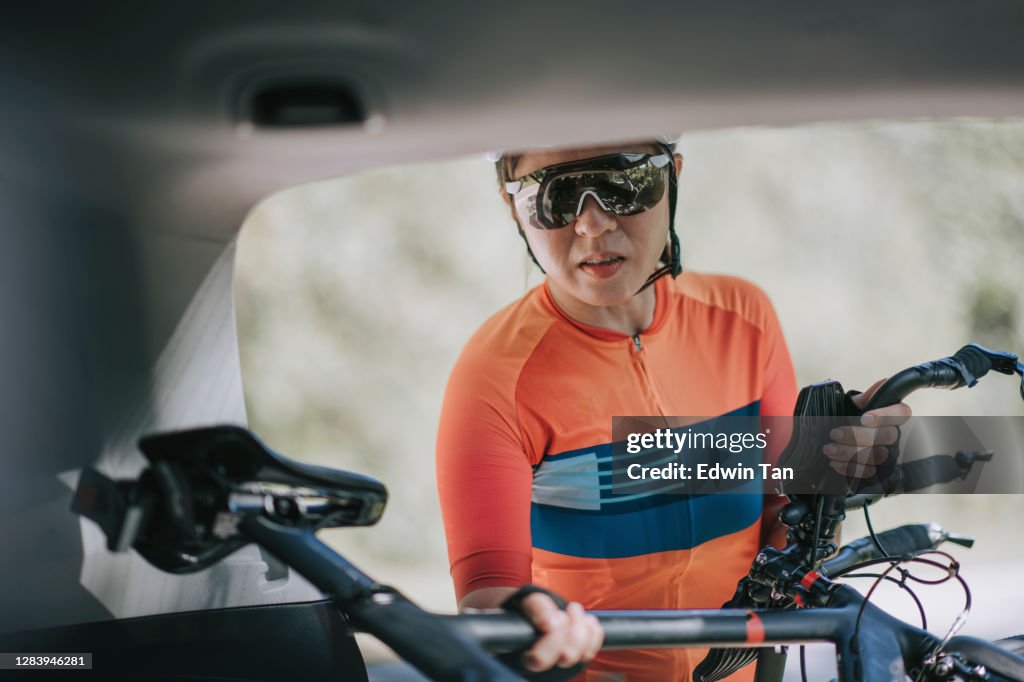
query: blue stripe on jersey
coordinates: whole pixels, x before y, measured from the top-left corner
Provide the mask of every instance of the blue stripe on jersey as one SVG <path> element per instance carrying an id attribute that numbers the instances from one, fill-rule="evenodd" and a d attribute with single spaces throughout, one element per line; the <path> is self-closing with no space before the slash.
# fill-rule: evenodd
<path id="1" fill-rule="evenodd" d="M 668 502 L 655 507 L 622 513 L 599 513 L 535 504 L 531 505 L 531 522 L 532 544 L 536 548 L 565 555 L 587 558 L 624 558 L 674 550 L 690 549 L 702 543 L 740 531 L 754 523 L 762 513 L 763 497 L 759 494 L 723 494 L 701 496 L 661 495 L 656 497 L 670 498 Z M 761 483 L 752 482 L 759 491 Z"/>
<path id="2" fill-rule="evenodd" d="M 565 555 L 589 558 L 623 558 L 665 551 L 690 549 L 704 542 L 739 531 L 750 526 L 761 514 L 763 502 L 761 481 L 746 481 L 737 492 L 706 495 L 654 494 L 623 495 L 611 493 L 611 444 L 602 444 L 547 456 L 535 470 L 534 497 L 531 507 L 531 532 L 533 547 Z M 723 416 L 755 416 L 759 414 L 759 402 L 754 402 Z"/>

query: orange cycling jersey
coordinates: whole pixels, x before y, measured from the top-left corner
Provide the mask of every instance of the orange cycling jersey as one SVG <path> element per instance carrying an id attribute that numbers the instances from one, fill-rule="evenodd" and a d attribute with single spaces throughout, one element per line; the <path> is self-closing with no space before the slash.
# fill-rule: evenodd
<path id="1" fill-rule="evenodd" d="M 777 509 L 777 500 L 759 494 L 612 494 L 611 487 L 612 416 L 635 415 L 717 416 L 722 415 L 789 416 L 797 394 L 794 371 L 776 316 L 765 294 L 749 282 L 726 276 L 685 273 L 674 280 L 657 280 L 654 318 L 648 329 L 633 337 L 576 322 L 560 311 L 544 284 L 489 319 L 468 342 L 451 375 L 444 400 L 437 444 L 439 491 L 456 594 L 459 599 L 477 589 L 535 582 L 591 609 L 667 609 L 716 608 L 731 597 L 761 543 L 761 518 L 767 506 Z M 684 680 L 706 652 L 702 649 L 603 652 L 588 668 L 589 679 Z M 777 454 L 778 442 L 769 442 L 768 460 Z"/>

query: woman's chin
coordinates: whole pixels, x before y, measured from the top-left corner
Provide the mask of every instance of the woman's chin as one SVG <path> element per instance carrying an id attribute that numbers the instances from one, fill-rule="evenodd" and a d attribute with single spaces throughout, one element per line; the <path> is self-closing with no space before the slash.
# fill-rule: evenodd
<path id="1" fill-rule="evenodd" d="M 548 271 L 548 286 L 559 303 L 566 307 L 574 307 L 580 305 L 595 308 L 610 308 L 626 305 L 634 302 L 634 298 L 646 281 L 645 277 L 633 267 L 620 268 L 611 276 L 595 277 L 580 268 L 574 271 Z"/>
<path id="2" fill-rule="evenodd" d="M 642 281 L 635 284 L 628 278 L 616 279 L 614 280 L 604 280 L 596 282 L 582 282 L 573 294 L 581 301 L 591 306 L 605 308 L 628 304 L 636 294 L 642 285 Z"/>

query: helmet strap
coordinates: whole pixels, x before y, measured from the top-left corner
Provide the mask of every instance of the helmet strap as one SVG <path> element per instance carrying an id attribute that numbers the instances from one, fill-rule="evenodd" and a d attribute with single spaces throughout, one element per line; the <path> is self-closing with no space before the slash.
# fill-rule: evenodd
<path id="1" fill-rule="evenodd" d="M 677 180 L 675 164 L 671 162 L 670 167 L 669 200 L 669 241 L 661 257 L 665 264 L 649 276 L 637 293 L 641 292 L 650 286 L 658 279 L 669 274 L 674 280 L 682 271 L 682 266 L 680 242 L 674 226 L 677 198 Z M 663 145 L 668 152 L 674 157 L 674 151 L 668 145 Z"/>
<path id="2" fill-rule="evenodd" d="M 546 274 L 546 272 L 540 264 L 533 253 L 522 227 L 517 218 L 514 218 L 517 226 L 517 229 L 526 246 L 527 252 L 531 260 L 538 268 L 542 274 Z"/>

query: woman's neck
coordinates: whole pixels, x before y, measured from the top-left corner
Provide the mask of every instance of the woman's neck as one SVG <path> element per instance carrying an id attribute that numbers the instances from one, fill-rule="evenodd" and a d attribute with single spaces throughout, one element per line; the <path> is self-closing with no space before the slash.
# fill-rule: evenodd
<path id="1" fill-rule="evenodd" d="M 656 303 L 656 295 L 655 286 L 650 286 L 621 304 L 612 306 L 595 306 L 566 295 L 548 281 L 548 288 L 554 301 L 560 310 L 569 317 L 583 324 L 613 331 L 629 336 L 634 336 L 646 330 L 653 322 Z"/>

